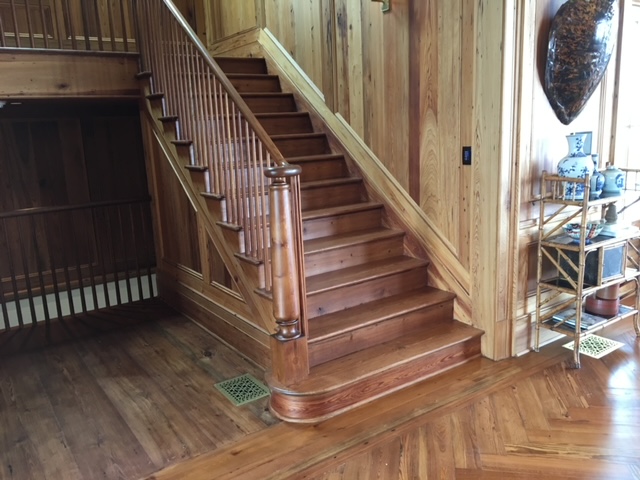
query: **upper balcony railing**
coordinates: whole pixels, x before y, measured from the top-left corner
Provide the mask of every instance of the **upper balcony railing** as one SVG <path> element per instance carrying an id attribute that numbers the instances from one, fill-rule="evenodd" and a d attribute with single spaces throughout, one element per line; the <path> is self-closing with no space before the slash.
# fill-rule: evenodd
<path id="1" fill-rule="evenodd" d="M 137 52 L 133 19 L 130 0 L 0 0 L 0 48 L 52 49 L 109 52 Z"/>

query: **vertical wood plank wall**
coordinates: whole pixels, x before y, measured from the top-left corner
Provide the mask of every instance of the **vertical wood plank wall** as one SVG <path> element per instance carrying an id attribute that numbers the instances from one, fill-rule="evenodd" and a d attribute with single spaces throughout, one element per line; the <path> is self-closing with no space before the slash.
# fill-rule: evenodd
<path id="1" fill-rule="evenodd" d="M 23 208 L 70 205 L 112 200 L 120 200 L 144 197 L 148 193 L 144 166 L 137 104 L 91 104 L 87 106 L 76 106 L 55 102 L 24 102 L 18 105 L 8 105 L 0 111 L 0 168 L 3 186 L 0 190 L 0 211 L 6 212 Z"/>

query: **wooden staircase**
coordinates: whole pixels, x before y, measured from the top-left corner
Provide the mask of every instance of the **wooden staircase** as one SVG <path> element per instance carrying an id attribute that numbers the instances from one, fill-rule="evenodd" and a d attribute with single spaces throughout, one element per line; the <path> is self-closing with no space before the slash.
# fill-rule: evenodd
<path id="1" fill-rule="evenodd" d="M 290 422 L 317 422 L 452 368 L 480 355 L 481 331 L 453 319 L 454 295 L 429 286 L 428 261 L 408 254 L 407 239 L 403 231 L 390 226 L 384 201 L 371 201 L 356 162 L 342 154 L 343 150 L 314 126 L 322 125 L 318 119 L 299 109 L 294 94 L 282 91 L 279 77 L 269 73 L 264 59 L 228 57 L 215 59 L 224 74 L 249 107 L 287 163 L 300 166 L 300 196 L 307 307 L 302 339 L 283 341 L 272 336 L 271 349 L 273 369 L 266 378 L 272 393 L 270 403 L 273 414 Z M 191 201 L 201 205 L 199 211 L 208 234 L 222 244 L 221 253 L 231 271 L 242 273 L 244 280 L 239 286 L 255 315 L 271 318 L 270 292 L 265 287 L 266 265 L 245 253 L 243 237 L 254 234 L 228 220 L 224 214 L 230 200 L 210 189 L 213 179 L 205 158 L 197 158 L 203 147 L 187 137 L 179 116 L 168 114 L 165 93 L 151 90 L 152 71 L 138 75 L 144 83 L 148 114 L 163 151 L 173 150 L 170 157 L 189 173 L 177 172 Z M 192 112 L 191 124 L 207 122 Z M 301 368 L 281 368 L 286 364 L 305 365 Z M 298 374 L 295 380 L 287 380 L 290 370 Z M 248 171 L 240 169 L 236 175 L 248 175 Z M 190 77 L 191 85 L 200 81 L 195 77 Z M 214 119 L 229 122 L 223 115 Z M 208 142 L 210 137 L 201 137 L 201 142 Z M 194 75 L 211 75 L 201 71 Z"/>
<path id="2" fill-rule="evenodd" d="M 288 421 L 316 422 L 444 371 L 480 355 L 481 331 L 453 320 L 453 295 L 428 286 L 428 261 L 406 255 L 404 232 L 385 226 L 384 204 L 369 201 L 365 186 L 356 169 L 343 155 L 334 153 L 325 134 L 314 131 L 312 119 L 308 113 L 299 111 L 293 94 L 281 91 L 278 75 L 269 74 L 264 59 L 227 57 L 215 59 L 288 162 L 301 166 L 301 195 L 306 282 L 308 329 L 307 333 L 310 373 L 307 378 L 294 383 L 283 383 L 270 376 L 267 380 L 272 391 L 271 408 L 276 415 Z"/>

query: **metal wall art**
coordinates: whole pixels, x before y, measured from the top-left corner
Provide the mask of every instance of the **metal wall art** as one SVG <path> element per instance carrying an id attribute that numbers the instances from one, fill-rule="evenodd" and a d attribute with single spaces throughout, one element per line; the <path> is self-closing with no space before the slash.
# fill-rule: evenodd
<path id="1" fill-rule="evenodd" d="M 558 11 L 552 21 L 549 38 L 545 71 L 545 93 L 557 117 L 563 124 L 568 125 L 578 116 L 602 79 L 607 67 L 617 39 L 618 25 L 618 0 L 568 0 Z"/>

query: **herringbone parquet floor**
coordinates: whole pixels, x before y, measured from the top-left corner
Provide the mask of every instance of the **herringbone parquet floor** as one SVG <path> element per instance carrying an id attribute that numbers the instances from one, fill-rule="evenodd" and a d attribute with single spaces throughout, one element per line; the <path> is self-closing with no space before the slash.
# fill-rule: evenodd
<path id="1" fill-rule="evenodd" d="M 617 339 L 625 343 L 624 347 L 598 360 L 583 356 L 581 370 L 570 369 L 566 361 L 562 361 L 522 379 L 515 378 L 509 385 L 437 418 L 426 421 L 371 448 L 311 478 L 315 480 L 426 479 L 565 479 L 640 479 L 640 343 L 631 329 L 617 335 Z"/>

